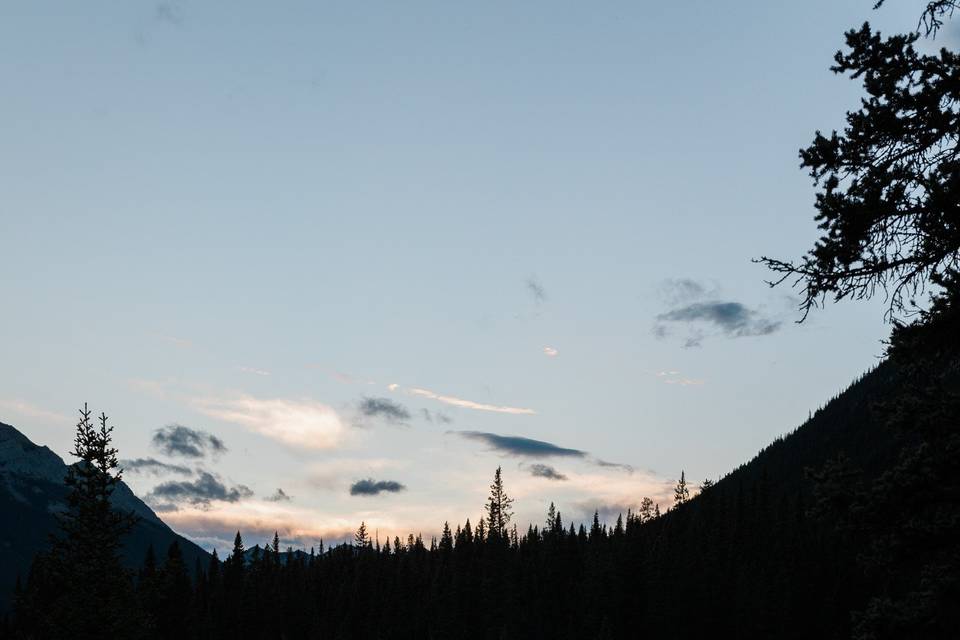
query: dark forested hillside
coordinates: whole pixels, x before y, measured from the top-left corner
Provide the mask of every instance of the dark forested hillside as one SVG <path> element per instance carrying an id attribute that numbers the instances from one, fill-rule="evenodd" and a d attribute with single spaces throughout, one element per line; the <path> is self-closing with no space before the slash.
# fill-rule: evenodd
<path id="1" fill-rule="evenodd" d="M 68 468 L 61 458 L 47 448 L 36 445 L 12 426 L 0 422 L 0 520 L 4 524 L 0 530 L 0 612 L 10 611 L 13 589 L 18 577 L 26 578 L 34 555 L 49 548 L 50 536 L 58 531 L 56 514 L 64 509 L 68 490 L 64 483 Z M 124 484 L 120 484 L 112 500 L 118 508 L 134 512 L 138 519 L 132 530 L 125 536 L 121 556 L 127 567 L 139 567 L 149 546 L 165 550 L 174 540 L 178 541 L 191 570 L 198 560 L 205 564 L 209 555 L 198 546 L 176 534 Z"/>
<path id="2" fill-rule="evenodd" d="M 958 539 L 956 482 L 949 471 L 958 443 L 951 427 L 957 416 L 954 393 L 958 350 L 949 335 L 934 350 L 913 341 L 912 329 L 900 329 L 892 356 L 812 415 L 808 422 L 693 498 L 679 485 L 676 504 L 662 516 L 652 503 L 610 525 L 599 522 L 569 526 L 553 508 L 544 521 L 519 530 L 509 524 L 510 502 L 498 472 L 484 520 L 445 526 L 440 540 L 405 539 L 374 543 L 362 525 L 353 544 L 295 554 L 282 553 L 278 545 L 245 549 L 239 533 L 232 554 L 222 562 L 214 557 L 191 585 L 179 548 L 152 553 L 135 579 L 141 620 L 131 637 L 202 638 L 504 638 L 729 637 L 733 638 L 946 637 L 958 626 L 955 611 Z M 14 622 L 17 633 L 31 638 L 34 620 L 20 614 Z M 22 611 L 38 611 L 34 585 L 21 597 Z M 928 337 L 956 325 L 932 322 L 923 330 Z M 930 412 L 913 406 L 927 394 Z"/>

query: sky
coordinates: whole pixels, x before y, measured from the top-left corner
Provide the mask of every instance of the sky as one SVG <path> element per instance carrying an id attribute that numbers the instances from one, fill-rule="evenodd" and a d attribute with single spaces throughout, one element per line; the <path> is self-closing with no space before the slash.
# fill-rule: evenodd
<path id="1" fill-rule="evenodd" d="M 888 33 L 913 28 L 923 2 L 900 1 L 871 12 L 872 0 L 784 2 L 487 2 L 135 2 L 0 1 L 0 229 L 5 267 L 0 271 L 0 418 L 68 460 L 78 406 L 109 414 L 128 483 L 178 532 L 221 551 L 240 528 L 249 546 L 279 535 L 294 547 L 343 539 L 363 521 L 381 536 L 438 533 L 444 522 L 478 521 L 494 470 L 501 465 L 519 527 L 541 522 L 552 500 L 568 522 L 615 515 L 650 495 L 666 507 L 681 470 L 694 485 L 730 472 L 877 363 L 887 334 L 882 300 L 826 307 L 798 325 L 797 291 L 766 286 L 767 272 L 752 257 L 799 258 L 815 241 L 814 189 L 796 154 L 820 130 L 836 129 L 861 95 L 857 84 L 827 70 L 845 30 L 868 20 Z"/>

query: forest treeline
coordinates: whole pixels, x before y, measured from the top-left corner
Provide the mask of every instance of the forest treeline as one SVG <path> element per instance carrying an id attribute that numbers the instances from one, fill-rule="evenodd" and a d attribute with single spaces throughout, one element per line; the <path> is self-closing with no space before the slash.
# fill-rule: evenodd
<path id="1" fill-rule="evenodd" d="M 444 526 L 440 538 L 375 540 L 362 523 L 352 542 L 303 552 L 282 551 L 279 541 L 247 549 L 239 532 L 231 554 L 202 566 L 186 567 L 177 545 L 150 552 L 137 572 L 122 570 L 107 553 L 126 525 L 124 516 L 100 509 L 115 467 L 105 417 L 100 429 L 82 426 L 78 449 L 91 473 L 72 480 L 71 515 L 51 553 L 40 556 L 18 591 L 15 612 L 5 631 L 21 638 L 619 638 L 665 637 L 796 638 L 947 638 L 960 628 L 956 607 L 960 564 L 960 485 L 954 472 L 960 440 L 957 435 L 960 347 L 956 307 L 938 303 L 924 323 L 897 329 L 889 359 L 815 413 L 795 432 L 774 442 L 749 462 L 692 497 L 685 481 L 678 482 L 673 507 L 663 513 L 649 498 L 611 523 L 568 524 L 552 505 L 542 522 L 516 528 L 505 480 L 497 469 L 482 520 Z"/>
<path id="2" fill-rule="evenodd" d="M 441 537 L 427 542 L 417 537 L 372 543 L 363 525 L 352 542 L 307 553 L 286 553 L 276 543 L 247 551 L 239 532 L 232 553 L 205 566 L 186 567 L 177 546 L 149 553 L 139 571 L 124 570 L 116 554 L 130 518 L 112 510 L 109 497 L 120 476 L 105 415 L 97 428 L 84 409 L 73 452 L 82 462 L 69 468 L 70 499 L 60 534 L 18 586 L 14 615 L 3 622 L 3 633 L 21 638 L 778 638 L 857 638 L 862 640 L 960 637 L 960 309 L 960 59 L 945 47 L 935 54 L 921 54 L 914 44 L 938 30 L 958 5 L 953 0 L 929 2 L 916 32 L 883 38 L 867 24 L 846 34 L 847 50 L 836 53 L 834 71 L 862 82 L 866 96 L 847 116 L 844 131 L 817 136 L 799 155 L 818 189 L 815 207 L 821 237 L 800 261 L 760 258 L 782 281 L 801 288 L 803 317 L 824 302 L 884 295 L 893 329 L 884 361 L 791 433 L 692 498 L 678 485 L 676 505 L 660 516 L 649 502 L 609 524 L 570 525 L 553 509 L 542 522 L 514 529 L 507 486 L 497 471 L 482 522 L 445 525 Z M 926 305 L 915 299 L 931 293 Z"/>

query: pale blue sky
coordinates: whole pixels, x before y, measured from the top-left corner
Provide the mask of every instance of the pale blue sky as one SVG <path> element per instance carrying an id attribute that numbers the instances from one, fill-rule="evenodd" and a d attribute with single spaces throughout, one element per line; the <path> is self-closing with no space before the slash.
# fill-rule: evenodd
<path id="1" fill-rule="evenodd" d="M 0 231 L 6 268 L 0 271 L 0 418 L 65 456 L 71 439 L 73 411 L 85 400 L 114 416 L 122 456 L 177 461 L 149 445 L 153 430 L 173 422 L 215 433 L 230 450 L 215 459 L 188 462 L 254 491 L 250 499 L 161 514 L 177 528 L 211 546 L 234 526 L 287 526 L 290 540 L 353 529 L 362 517 L 388 531 L 435 530 L 445 520 L 477 519 L 492 469 L 502 463 L 523 526 L 553 499 L 570 515 L 639 501 L 685 469 L 693 480 L 719 476 L 746 460 L 876 362 L 885 333 L 880 302 L 829 308 L 797 327 L 788 290 L 768 290 L 753 256 L 798 257 L 814 239 L 813 190 L 796 157 L 816 129 L 836 127 L 859 94 L 857 85 L 826 70 L 845 30 L 867 19 L 888 31 L 912 28 L 922 2 L 898 2 L 872 13 L 870 0 L 803 2 L 421 3 L 231 2 L 0 2 Z M 696 301 L 738 302 L 780 328 L 765 336 L 727 337 L 708 330 L 699 347 L 683 348 L 690 331 L 680 322 L 670 337 L 655 336 L 656 316 Z M 523 459 L 503 455 L 449 430 L 524 436 L 591 453 L 591 459 L 542 459 L 569 476 L 563 483 L 531 477 Z M 363 396 L 391 398 L 415 414 L 404 427 L 374 419 L 355 425 Z M 348 485 L 366 477 L 402 482 L 406 491 L 373 497 L 350 496 Z M 410 391 L 417 388 L 482 404 L 533 409 L 533 415 L 460 408 Z M 678 300 L 667 280 L 692 279 L 705 287 L 697 299 Z M 170 477 L 128 473 L 128 482 L 143 496 Z M 423 420 L 420 409 L 446 412 L 451 425 Z M 278 486 L 295 498 L 282 504 L 262 501 Z M 596 465 L 595 458 L 633 465 L 634 473 Z M 530 280 L 543 287 L 544 299 L 531 294 Z"/>

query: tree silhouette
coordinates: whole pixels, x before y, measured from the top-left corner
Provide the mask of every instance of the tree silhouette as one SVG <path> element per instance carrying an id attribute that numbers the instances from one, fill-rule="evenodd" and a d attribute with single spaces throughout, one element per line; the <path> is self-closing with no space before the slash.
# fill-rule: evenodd
<path id="1" fill-rule="evenodd" d="M 94 426 L 89 408 L 85 403 L 77 425 L 72 453 L 79 461 L 69 467 L 65 482 L 68 488 L 67 510 L 58 516 L 61 534 L 55 537 L 51 550 L 35 562 L 36 576 L 28 599 L 38 618 L 40 636 L 84 638 L 107 637 L 130 637 L 131 629 L 139 625 L 129 572 L 123 568 L 119 554 L 122 536 L 136 523 L 134 515 L 116 510 L 111 503 L 111 497 L 122 476 L 112 438 L 113 429 L 104 413 L 98 418 L 99 426 Z"/>
<path id="2" fill-rule="evenodd" d="M 960 158 L 957 145 L 960 140 L 960 85 L 960 57 L 945 48 L 936 55 L 922 55 L 913 47 L 920 34 L 897 35 L 883 39 L 866 24 L 846 34 L 847 52 L 837 52 L 833 72 L 861 79 L 867 96 L 856 111 L 847 112 L 845 131 L 825 136 L 818 131 L 812 144 L 799 154 L 819 190 L 816 198 L 817 220 L 823 235 L 799 264 L 763 256 L 760 260 L 779 276 L 771 285 L 790 280 L 803 289 L 802 317 L 826 299 L 869 298 L 880 289 L 888 298 L 888 317 L 904 311 L 907 301 L 931 283 L 937 284 L 960 268 Z M 954 4 L 949 1 L 927 15 L 940 16 Z"/>
<path id="3" fill-rule="evenodd" d="M 501 540 L 505 539 L 508 526 L 512 517 L 512 509 L 513 499 L 508 496 L 504 488 L 502 477 L 502 467 L 498 466 L 495 473 L 493 482 L 490 486 L 490 494 L 486 506 L 488 536 L 492 539 L 496 537 Z"/>
<path id="4" fill-rule="evenodd" d="M 361 522 L 361 523 L 354 536 L 354 544 L 361 549 L 363 549 L 370 546 L 370 539 L 365 522 Z"/>
<path id="5" fill-rule="evenodd" d="M 690 493 L 685 478 L 685 472 L 681 471 L 681 476 L 676 485 L 674 491 L 674 501 L 676 505 L 685 503 L 690 497 Z"/>
<path id="6" fill-rule="evenodd" d="M 917 32 L 923 31 L 926 36 L 935 36 L 938 31 L 943 25 L 945 19 L 951 17 L 960 4 L 957 0 L 930 0 L 925 7 L 917 24 Z M 878 9 L 886 3 L 886 0 L 877 0 L 873 8 Z"/>

